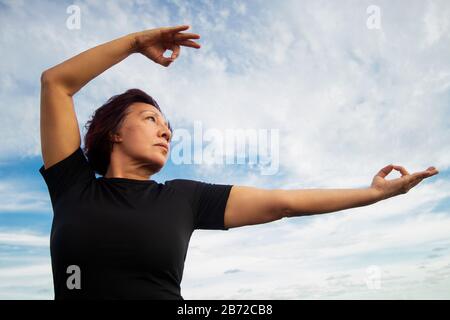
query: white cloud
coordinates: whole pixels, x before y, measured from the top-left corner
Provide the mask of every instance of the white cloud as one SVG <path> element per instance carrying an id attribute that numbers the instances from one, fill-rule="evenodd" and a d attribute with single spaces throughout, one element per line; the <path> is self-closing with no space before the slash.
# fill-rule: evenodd
<path id="1" fill-rule="evenodd" d="M 20 212 L 28 212 L 48 213 L 51 209 L 50 198 L 48 193 L 39 192 L 29 189 L 30 182 L 23 179 L 5 179 L 0 181 L 0 214 Z"/>
<path id="2" fill-rule="evenodd" d="M 0 231 L 0 245 L 19 246 L 30 246 L 49 247 L 49 235 L 42 235 L 31 233 L 27 230 L 20 231 L 14 230 L 14 232 L 6 232 Z"/>
<path id="3" fill-rule="evenodd" d="M 15 267 L 9 268 L 0 268 L 0 299 L 7 300 L 20 300 L 43 299 L 48 300 L 54 298 L 51 264 L 49 263 Z"/>

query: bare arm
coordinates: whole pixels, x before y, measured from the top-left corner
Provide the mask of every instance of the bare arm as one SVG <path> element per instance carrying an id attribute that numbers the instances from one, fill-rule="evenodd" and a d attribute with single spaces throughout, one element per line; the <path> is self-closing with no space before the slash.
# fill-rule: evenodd
<path id="1" fill-rule="evenodd" d="M 44 85 L 47 84 L 58 85 L 68 96 L 72 96 L 90 81 L 111 67 L 135 52 L 134 45 L 134 35 L 130 34 L 119 38 L 97 46 L 87 50 L 49 69 L 45 71 L 42 76 Z"/>
<path id="2" fill-rule="evenodd" d="M 235 186 L 232 187 L 226 206 L 224 221 L 226 227 L 229 228 L 239 227 L 249 225 L 261 224 L 271 222 L 280 219 L 286 215 L 287 203 L 288 198 L 286 191 L 288 190 L 276 189 L 266 189 L 244 186 Z"/>
<path id="3" fill-rule="evenodd" d="M 242 186 L 233 186 L 225 210 L 225 226 L 228 228 L 267 223 L 288 217 L 317 214 L 332 212 L 354 207 L 362 206 L 374 203 L 381 200 L 380 193 L 376 190 L 372 188 L 358 189 L 301 189 L 295 190 L 273 189 L 264 189 Z"/>
<path id="4" fill-rule="evenodd" d="M 288 208 L 286 211 L 286 217 L 320 214 L 327 213 L 358 207 L 369 205 L 381 200 L 381 196 L 379 192 L 372 188 L 362 188 L 360 189 L 313 189 L 291 190 L 286 190 L 286 195 L 288 204 Z"/>
<path id="5" fill-rule="evenodd" d="M 132 37 L 128 35 L 85 51 L 43 72 L 41 79 L 41 100 L 40 113 L 41 148 L 45 168 L 49 167 L 70 155 L 82 144 L 72 96 L 91 80 L 104 71 L 125 58 L 132 53 Z"/>
<path id="6" fill-rule="evenodd" d="M 200 48 L 199 44 L 188 39 L 199 39 L 200 35 L 191 33 L 178 33 L 189 28 L 186 24 L 182 26 L 157 28 L 129 34 L 119 38 L 97 46 L 83 52 L 47 70 L 43 74 L 43 78 L 62 87 L 68 95 L 72 96 L 91 80 L 121 61 L 133 53 L 140 53 L 157 63 L 167 67 L 176 59 L 180 52 L 180 45 L 196 48 Z M 163 54 L 167 49 L 173 50 L 171 58 L 164 57 Z"/>
<path id="7" fill-rule="evenodd" d="M 351 208 L 369 205 L 379 201 L 405 193 L 424 179 L 439 173 L 436 168 L 430 167 L 425 171 L 409 174 L 402 166 L 388 165 L 379 171 L 375 176 L 370 187 L 357 189 L 304 189 L 290 190 L 276 189 L 268 190 L 251 187 L 233 186 L 228 199 L 225 211 L 225 227 L 230 228 L 265 223 L 281 219 L 285 217 L 290 217 L 319 214 L 334 212 Z M 390 180 L 384 178 L 394 169 L 402 172 L 402 177 Z"/>
<path id="8" fill-rule="evenodd" d="M 178 32 L 188 29 L 190 26 L 178 26 L 176 27 L 165 27 L 133 33 L 94 47 L 79 54 L 43 72 L 41 76 L 41 100 L 40 105 L 41 115 L 40 120 L 41 148 L 45 168 L 49 167 L 70 155 L 82 144 L 77 120 L 74 108 L 72 96 L 91 80 L 103 72 L 132 54 L 137 52 L 142 54 L 157 63 L 167 67 L 172 63 L 179 54 L 181 45 L 200 49 L 200 45 L 190 40 L 201 38 L 196 34 Z M 167 58 L 162 55 L 168 48 L 173 51 L 171 58 Z"/>

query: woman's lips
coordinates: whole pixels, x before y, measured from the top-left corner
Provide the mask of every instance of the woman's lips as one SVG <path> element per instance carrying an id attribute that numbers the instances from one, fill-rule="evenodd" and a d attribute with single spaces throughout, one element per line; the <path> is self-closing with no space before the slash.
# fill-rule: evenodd
<path id="1" fill-rule="evenodd" d="M 158 146 L 166 150 L 167 152 L 168 150 L 168 148 L 167 147 L 163 145 L 158 144 L 154 146 Z"/>

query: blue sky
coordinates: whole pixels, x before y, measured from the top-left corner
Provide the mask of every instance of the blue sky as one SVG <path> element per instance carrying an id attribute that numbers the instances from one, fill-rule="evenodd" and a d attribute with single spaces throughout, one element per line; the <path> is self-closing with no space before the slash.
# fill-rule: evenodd
<path id="1" fill-rule="evenodd" d="M 195 121 L 200 121 L 205 129 L 276 129 L 279 133 L 279 169 L 276 174 L 266 175 L 246 164 L 238 165 L 177 165 L 169 160 L 165 168 L 152 178 L 158 181 L 181 178 L 266 188 L 356 188 L 369 186 L 374 175 L 388 163 L 403 165 L 410 173 L 436 166 L 441 174 L 424 181 L 405 195 L 367 206 L 328 214 L 284 219 L 272 223 L 220 231 L 197 230 L 193 234 L 186 260 L 181 294 L 187 299 L 382 299 L 450 299 L 450 183 L 449 176 L 450 106 L 450 3 L 443 1 L 204 1 L 0 1 L 0 48 L 2 52 L 0 79 L 0 128 L 2 135 L 0 160 L 0 299 L 54 299 L 48 243 L 52 214 L 47 188 L 38 171 L 41 165 L 39 126 L 39 78 L 42 71 L 89 48 L 131 32 L 164 26 L 191 24 L 189 31 L 201 34 L 201 50 L 182 48 L 180 57 L 167 69 L 135 54 L 94 79 L 73 98 L 81 130 L 93 111 L 113 95 L 134 87 L 143 89 L 156 99 L 174 128 L 184 128 L 191 132 Z M 67 29 L 68 8 L 71 4 L 80 7 L 81 29 Z M 367 22 L 373 12 L 366 9 L 375 4 L 380 10 L 379 28 L 369 28 Z M 388 179 L 399 177 L 396 171 Z"/>

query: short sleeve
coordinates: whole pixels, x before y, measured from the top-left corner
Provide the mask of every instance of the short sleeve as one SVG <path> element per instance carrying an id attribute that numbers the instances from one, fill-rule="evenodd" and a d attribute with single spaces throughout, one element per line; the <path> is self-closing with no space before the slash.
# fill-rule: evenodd
<path id="1" fill-rule="evenodd" d="M 233 185 L 208 183 L 199 181 L 183 179 L 177 179 L 176 183 L 183 193 L 188 197 L 193 209 L 194 219 L 194 229 L 221 230 L 229 230 L 225 226 L 224 220 L 227 201 Z"/>
<path id="2" fill-rule="evenodd" d="M 84 154 L 80 146 L 79 148 L 66 158 L 54 164 L 46 169 L 43 164 L 39 170 L 47 185 L 52 202 L 53 203 L 72 186 L 87 183 L 93 179 L 95 179 L 95 173 L 84 155 Z"/>

